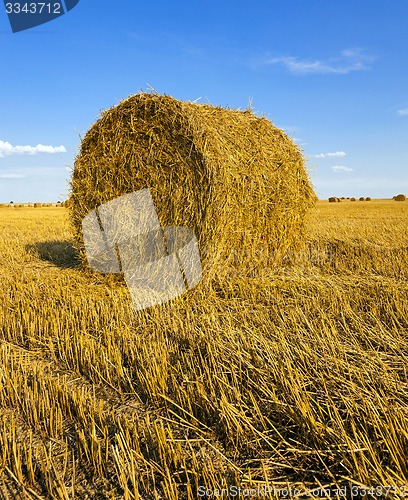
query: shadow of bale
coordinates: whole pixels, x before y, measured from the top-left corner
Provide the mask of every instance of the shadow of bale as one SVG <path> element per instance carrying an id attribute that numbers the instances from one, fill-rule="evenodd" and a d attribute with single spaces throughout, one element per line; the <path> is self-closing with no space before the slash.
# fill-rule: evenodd
<path id="1" fill-rule="evenodd" d="M 67 268 L 81 268 L 82 266 L 78 251 L 72 243 L 68 241 L 45 241 L 32 244 L 26 246 L 26 250 L 43 260 L 51 263 L 60 268 L 66 269 Z"/>

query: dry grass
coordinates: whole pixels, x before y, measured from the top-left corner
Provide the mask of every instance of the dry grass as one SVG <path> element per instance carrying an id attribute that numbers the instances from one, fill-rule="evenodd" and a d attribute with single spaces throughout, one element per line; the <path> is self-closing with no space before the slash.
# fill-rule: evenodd
<path id="1" fill-rule="evenodd" d="M 82 270 L 77 261 L 65 208 L 3 209 L 0 215 L 0 379 L 0 490 L 4 498 L 198 499 L 199 485 L 211 488 L 232 486 L 253 487 L 299 488 L 302 498 L 314 498 L 309 490 L 320 485 L 407 487 L 408 413 L 408 258 L 408 205 L 376 200 L 366 204 L 319 203 L 312 220 L 305 252 L 286 256 L 286 265 L 245 280 L 231 270 L 230 279 L 201 286 L 169 303 L 134 314 L 127 289 L 120 280 Z M 398 498 L 392 488 L 387 498 Z"/>

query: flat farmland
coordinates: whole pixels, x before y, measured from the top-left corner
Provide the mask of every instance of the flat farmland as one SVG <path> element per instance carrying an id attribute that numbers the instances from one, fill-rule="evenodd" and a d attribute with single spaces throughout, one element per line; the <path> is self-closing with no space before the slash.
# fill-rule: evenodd
<path id="1" fill-rule="evenodd" d="M 232 493 L 241 487 L 241 497 L 254 492 L 276 499 L 295 491 L 299 498 L 316 498 L 316 488 L 337 499 L 356 492 L 355 497 L 403 498 L 408 492 L 408 202 L 374 200 L 367 202 L 318 203 L 309 218 L 308 240 L 304 248 L 284 259 L 284 263 L 250 278 L 232 274 L 228 279 L 201 286 L 168 303 L 135 313 L 125 283 L 120 277 L 99 275 L 83 267 L 77 255 L 66 207 L 0 207 L 0 486 L 1 498 L 116 499 L 194 499 Z"/>

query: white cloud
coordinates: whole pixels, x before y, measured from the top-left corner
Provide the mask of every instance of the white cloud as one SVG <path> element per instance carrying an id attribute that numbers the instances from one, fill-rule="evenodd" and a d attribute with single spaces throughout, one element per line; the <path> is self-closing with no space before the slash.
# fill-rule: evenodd
<path id="1" fill-rule="evenodd" d="M 346 156 L 346 153 L 343 151 L 336 151 L 338 152 L 321 153 L 316 155 L 312 155 L 313 157 L 318 158 L 331 158 L 342 157 Z"/>
<path id="2" fill-rule="evenodd" d="M 292 140 L 299 146 L 305 146 L 309 143 L 305 142 L 301 142 L 304 140 L 300 138 L 293 138 Z"/>
<path id="3" fill-rule="evenodd" d="M 18 179 L 25 178 L 26 176 L 26 175 L 11 173 L 1 174 L 0 177 L 2 179 Z"/>
<path id="4" fill-rule="evenodd" d="M 61 153 L 65 153 L 67 152 L 66 148 L 62 145 L 57 147 L 47 145 L 39 144 L 35 146 L 14 146 L 8 142 L 0 141 L 0 158 L 11 155 L 35 155 L 41 153 L 52 154 Z"/>
<path id="5" fill-rule="evenodd" d="M 265 60 L 264 64 L 268 65 L 277 64 L 284 66 L 290 72 L 294 74 L 346 74 L 357 71 L 362 71 L 370 69 L 370 65 L 375 58 L 364 55 L 361 49 L 348 49 L 342 51 L 339 56 L 330 58 L 326 60 L 316 59 L 302 59 L 298 57 L 286 56 L 270 58 Z"/>
<path id="6" fill-rule="evenodd" d="M 333 172 L 340 173 L 352 172 L 353 170 L 352 168 L 340 165 L 334 165 L 336 166 L 332 166 L 331 168 Z"/>
<path id="7" fill-rule="evenodd" d="M 399 116 L 408 116 L 408 108 L 403 108 L 405 109 L 398 110 L 397 113 Z"/>
<path id="8" fill-rule="evenodd" d="M 274 126 L 284 131 L 288 134 L 296 134 L 298 127 L 293 125 L 289 125 L 279 124 L 274 123 Z"/>

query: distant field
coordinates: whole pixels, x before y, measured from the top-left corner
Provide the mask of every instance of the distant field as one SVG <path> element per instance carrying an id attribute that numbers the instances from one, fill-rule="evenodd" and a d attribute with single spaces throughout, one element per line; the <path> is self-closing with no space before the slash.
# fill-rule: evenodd
<path id="1" fill-rule="evenodd" d="M 250 279 L 237 276 L 208 288 L 200 286 L 174 301 L 134 314 L 128 291 L 121 279 L 81 269 L 76 256 L 66 209 L 53 207 L 0 209 L 0 498 L 113 499 L 192 499 L 216 497 L 217 491 L 235 486 L 245 489 L 240 498 L 255 490 L 269 498 L 283 498 L 296 489 L 299 498 L 317 498 L 312 488 L 331 488 L 330 498 L 346 498 L 334 490 L 347 491 L 347 498 L 399 498 L 408 495 L 408 202 L 377 200 L 366 202 L 319 203 L 310 218 L 308 245 L 296 255 L 289 255 L 282 266 Z"/>

